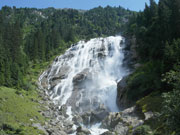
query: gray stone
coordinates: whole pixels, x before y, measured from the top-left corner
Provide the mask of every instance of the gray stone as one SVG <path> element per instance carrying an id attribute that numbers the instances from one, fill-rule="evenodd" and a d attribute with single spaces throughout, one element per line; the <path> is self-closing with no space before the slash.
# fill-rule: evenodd
<path id="1" fill-rule="evenodd" d="M 103 106 L 99 106 L 99 108 L 98 108 L 94 111 L 91 113 L 91 117 L 90 121 L 91 123 L 95 123 L 103 120 L 109 113 L 106 108 L 102 105 Z"/>
<path id="2" fill-rule="evenodd" d="M 40 130 L 41 130 L 46 134 L 48 134 L 43 126 L 42 127 L 40 123 L 33 123 L 32 126 L 38 128 Z"/>
<path id="3" fill-rule="evenodd" d="M 61 79 L 65 79 L 67 76 L 70 70 L 70 67 L 66 66 L 62 66 L 59 70 L 59 72 L 55 75 L 53 76 L 52 81 L 54 80 Z"/>
<path id="4" fill-rule="evenodd" d="M 51 134 L 54 135 L 69 135 L 67 134 L 63 131 L 55 131 Z"/>
<path id="5" fill-rule="evenodd" d="M 78 84 L 82 82 L 86 79 L 88 79 L 90 73 L 88 68 L 85 69 L 79 73 L 77 74 L 75 74 L 77 75 L 73 77 L 73 82 L 74 84 Z"/>
<path id="6" fill-rule="evenodd" d="M 75 132 L 75 130 L 71 128 L 66 131 L 67 134 L 71 134 Z"/>
<path id="7" fill-rule="evenodd" d="M 114 129 L 119 122 L 122 122 L 121 114 L 119 113 L 111 113 L 113 112 L 109 113 L 109 114 L 102 122 L 101 128 L 102 127 L 110 130 Z"/>
<path id="8" fill-rule="evenodd" d="M 110 131 L 107 131 L 101 134 L 102 135 L 117 135 L 115 133 Z"/>
<path id="9" fill-rule="evenodd" d="M 42 78 L 41 82 L 41 86 L 46 89 L 48 88 L 48 84 L 47 79 L 45 76 L 44 78 Z"/>
<path id="10" fill-rule="evenodd" d="M 130 126 L 132 126 L 134 128 L 138 126 L 143 124 L 143 120 L 141 118 L 140 119 L 136 113 L 135 107 L 131 107 L 126 109 L 121 112 L 117 113 L 110 113 L 102 122 L 102 123 L 101 127 L 104 128 L 108 129 L 112 132 L 114 132 L 118 134 L 119 135 L 125 135 L 127 133 L 129 125 Z"/>
<path id="11" fill-rule="evenodd" d="M 83 123 L 83 119 L 78 115 L 74 116 L 72 120 L 75 122 L 73 123 L 79 126 Z"/>
<path id="12" fill-rule="evenodd" d="M 62 105 L 59 110 L 59 114 L 62 115 L 68 115 L 66 114 L 67 108 L 67 106 L 66 105 Z"/>
<path id="13" fill-rule="evenodd" d="M 51 75 L 53 76 L 49 81 L 51 91 L 57 84 L 61 82 L 61 80 L 66 78 L 67 77 L 70 70 L 70 67 L 66 66 L 62 66 L 59 70 L 59 72 L 57 73 L 58 74 L 52 73 L 56 75 Z"/>
<path id="14" fill-rule="evenodd" d="M 106 56 L 104 52 L 98 52 L 98 57 L 101 58 L 105 58 Z"/>
<path id="15" fill-rule="evenodd" d="M 154 113 L 150 111 L 149 112 L 145 112 L 144 114 L 145 116 L 145 120 L 147 120 L 153 117 L 154 115 Z"/>
<path id="16" fill-rule="evenodd" d="M 85 69 L 79 73 L 74 76 L 73 79 L 73 91 L 79 91 L 83 89 L 87 89 L 87 87 L 91 85 L 92 80 L 92 76 L 91 71 L 90 73 L 88 68 L 87 68 Z"/>
<path id="17" fill-rule="evenodd" d="M 121 123 L 117 123 L 119 124 L 115 127 L 114 132 L 118 134 L 119 135 L 126 135 L 126 134 L 128 130 L 128 125 L 124 123 L 119 122 Z"/>
<path id="18" fill-rule="evenodd" d="M 76 131 L 77 131 L 77 135 L 90 135 L 91 134 L 89 130 L 83 127 L 79 126 Z"/>

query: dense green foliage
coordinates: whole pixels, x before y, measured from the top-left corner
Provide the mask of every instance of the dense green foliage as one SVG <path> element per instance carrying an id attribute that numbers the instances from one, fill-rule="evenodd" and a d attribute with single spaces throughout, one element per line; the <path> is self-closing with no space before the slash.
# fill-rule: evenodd
<path id="1" fill-rule="evenodd" d="M 47 61 L 53 56 L 62 52 L 72 44 L 76 42 L 81 39 L 87 39 L 99 36 L 104 36 L 116 34 L 122 29 L 122 25 L 126 22 L 128 17 L 131 13 L 131 12 L 120 7 L 114 8 L 108 6 L 105 8 L 99 7 L 88 11 L 84 11 L 71 9 L 56 9 L 52 8 L 42 9 L 38 9 L 22 8 L 16 9 L 15 7 L 11 8 L 6 6 L 0 10 L 0 85 L 11 87 L 27 87 L 23 85 L 25 83 L 23 78 L 27 71 L 27 67 L 29 66 L 29 62 L 37 63 Z"/>
<path id="2" fill-rule="evenodd" d="M 169 126 L 170 130 L 174 131 L 177 135 L 178 134 L 180 133 L 180 101 L 180 74 L 179 65 L 175 71 L 171 70 L 170 72 L 167 72 L 163 81 L 166 81 L 172 88 L 174 90 L 163 94 L 164 101 L 163 108 L 163 115 L 165 115 L 167 120 L 166 123 Z"/>
<path id="3" fill-rule="evenodd" d="M 151 131 L 150 127 L 146 125 L 142 125 L 142 126 L 137 127 L 134 132 L 133 135 L 153 135 L 149 132 Z"/>
<path id="4" fill-rule="evenodd" d="M 138 61 L 142 64 L 130 77 L 128 81 L 129 85 L 128 87 L 134 90 L 134 92 L 130 94 L 130 99 L 137 100 L 149 94 L 154 91 L 158 91 L 162 93 L 165 93 L 163 97 L 164 100 L 163 105 L 162 114 L 163 118 L 166 122 L 166 128 L 164 128 L 166 132 L 159 134 L 180 134 L 179 126 L 180 117 L 179 119 L 180 111 L 180 104 L 179 106 L 180 98 L 180 85 L 179 77 L 180 47 L 180 0 L 160 0 L 157 5 L 154 0 L 150 0 L 150 5 L 145 5 L 145 8 L 143 12 L 140 12 L 133 15 L 127 25 L 126 34 L 128 36 L 136 38 L 136 49 L 138 56 Z"/>

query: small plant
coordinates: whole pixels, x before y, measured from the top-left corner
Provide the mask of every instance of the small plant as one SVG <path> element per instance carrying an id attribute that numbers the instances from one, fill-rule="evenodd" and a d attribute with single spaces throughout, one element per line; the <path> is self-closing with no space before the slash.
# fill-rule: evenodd
<path id="1" fill-rule="evenodd" d="M 151 128 L 150 127 L 146 125 L 142 125 L 142 126 L 137 127 L 133 133 L 133 135 L 153 135 L 151 131 Z"/>

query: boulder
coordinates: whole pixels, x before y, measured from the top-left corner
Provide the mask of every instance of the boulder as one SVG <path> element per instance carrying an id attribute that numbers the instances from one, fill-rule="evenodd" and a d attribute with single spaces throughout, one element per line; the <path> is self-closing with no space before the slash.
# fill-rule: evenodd
<path id="1" fill-rule="evenodd" d="M 50 135 L 67 135 L 64 131 L 60 131 L 56 130 Z"/>
<path id="2" fill-rule="evenodd" d="M 109 131 L 107 131 L 101 134 L 102 135 L 116 135 L 116 133 Z"/>
<path id="3" fill-rule="evenodd" d="M 90 75 L 92 75 L 88 68 L 85 69 L 79 73 L 77 74 L 73 77 L 73 88 L 74 92 L 76 90 L 84 89 L 91 84 L 92 78 L 92 76 Z"/>
<path id="4" fill-rule="evenodd" d="M 129 129 L 127 124 L 125 123 L 123 123 L 119 122 L 116 126 L 114 130 L 115 133 L 119 135 L 126 135 L 127 131 L 128 133 L 128 129 Z"/>
<path id="5" fill-rule="evenodd" d="M 59 115 L 64 115 L 62 116 L 68 117 L 67 112 L 66 114 L 67 109 L 67 106 L 66 105 L 62 105 L 60 109 L 59 110 Z"/>
<path id="6" fill-rule="evenodd" d="M 65 79 L 70 71 L 70 67 L 66 65 L 65 65 L 60 68 L 58 73 L 54 75 L 51 79 L 51 81 L 57 80 L 61 79 L 59 80 L 64 79 Z"/>
<path id="7" fill-rule="evenodd" d="M 89 76 L 90 78 L 90 73 L 88 68 L 85 69 L 79 73 L 74 76 L 73 79 L 73 83 L 76 84 L 77 84 L 84 81 L 86 79 L 90 79 Z"/>
<path id="8" fill-rule="evenodd" d="M 107 109 L 105 108 L 103 107 L 105 106 L 101 106 L 95 110 L 92 109 L 94 111 L 88 111 L 85 113 L 81 114 L 81 117 L 83 121 L 83 124 L 88 126 L 101 122 L 105 117 L 106 119 L 106 115 L 107 117 L 109 113 Z M 91 109 L 87 109 L 90 110 L 91 110 Z"/>
<path id="9" fill-rule="evenodd" d="M 94 124 L 92 123 L 96 123 L 103 120 L 109 113 L 107 109 L 103 106 L 101 104 L 101 106 L 91 113 L 91 116 L 90 123 Z"/>
<path id="10" fill-rule="evenodd" d="M 33 123 L 32 126 L 37 128 L 37 129 L 41 130 L 46 134 L 48 134 L 43 126 L 39 123 Z"/>
<path id="11" fill-rule="evenodd" d="M 136 128 L 136 127 L 141 125 L 143 124 L 143 120 L 137 115 L 139 114 L 136 114 L 136 110 L 134 105 L 133 107 L 131 107 L 126 109 L 121 112 L 115 113 L 113 112 L 109 113 L 109 114 L 102 122 L 102 123 L 101 127 L 109 130 L 109 131 L 117 133 L 119 135 L 124 135 L 128 132 L 130 125 L 132 128 Z"/>
<path id="12" fill-rule="evenodd" d="M 42 88 L 48 89 L 48 85 L 47 78 L 45 77 L 43 77 L 40 81 Z"/>
<path id="13" fill-rule="evenodd" d="M 105 53 L 103 52 L 98 52 L 97 56 L 98 54 L 98 58 L 102 58 L 106 57 Z"/>
<path id="14" fill-rule="evenodd" d="M 75 122 L 73 123 L 79 126 L 83 123 L 83 119 L 78 115 L 75 115 L 72 120 Z"/>
<path id="15" fill-rule="evenodd" d="M 77 135 L 90 135 L 91 134 L 89 130 L 86 128 L 79 126 L 76 131 L 77 131 Z"/>
<path id="16" fill-rule="evenodd" d="M 57 80 L 51 81 L 49 82 L 50 86 L 50 90 L 53 90 L 56 85 L 62 81 L 59 79 Z"/>
<path id="17" fill-rule="evenodd" d="M 123 121 L 121 117 L 121 114 L 120 113 L 116 113 L 113 112 L 109 113 L 109 114 L 102 122 L 102 123 L 101 127 L 104 128 L 111 130 L 113 130 L 116 126 L 117 124 L 118 126 L 118 123 Z"/>
<path id="18" fill-rule="evenodd" d="M 82 115 L 81 116 L 83 120 L 83 124 L 86 125 L 90 125 L 91 124 L 90 121 L 91 116 L 91 112 L 87 112 Z"/>
<path id="19" fill-rule="evenodd" d="M 74 58 L 74 56 L 73 52 L 69 51 L 71 52 L 66 53 L 63 55 L 62 56 L 63 59 L 71 59 L 73 56 Z"/>
<path id="20" fill-rule="evenodd" d="M 53 75 L 49 81 L 50 86 L 50 90 L 52 90 L 57 84 L 61 82 L 61 80 L 66 78 L 67 77 L 69 72 L 70 72 L 70 67 L 69 67 L 65 65 L 60 68 L 58 73 L 57 74 L 53 73 L 56 75 Z"/>
<path id="21" fill-rule="evenodd" d="M 71 134 L 75 132 L 76 131 L 72 128 L 68 129 L 66 132 L 67 134 Z"/>

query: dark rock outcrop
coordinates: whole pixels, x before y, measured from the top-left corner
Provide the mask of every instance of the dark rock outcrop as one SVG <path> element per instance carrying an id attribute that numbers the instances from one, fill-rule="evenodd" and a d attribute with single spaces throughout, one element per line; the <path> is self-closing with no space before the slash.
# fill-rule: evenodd
<path id="1" fill-rule="evenodd" d="M 76 135 L 90 135 L 91 134 L 89 130 L 86 128 L 79 126 L 81 127 L 78 127 L 76 131 L 77 131 Z"/>
<path id="2" fill-rule="evenodd" d="M 92 79 L 91 78 L 91 73 L 90 73 L 88 68 L 85 69 L 79 73 L 77 74 L 75 74 L 77 75 L 73 77 L 73 83 L 75 87 L 78 85 L 82 84 L 83 82 L 84 84 L 84 81 Z"/>
<path id="3" fill-rule="evenodd" d="M 121 108 L 127 108 L 133 105 L 132 101 L 129 100 L 128 97 L 127 93 L 129 89 L 128 88 L 127 82 L 128 76 L 127 76 L 123 78 L 121 78 L 123 79 L 119 81 L 117 85 L 117 103 L 120 109 Z"/>
<path id="4" fill-rule="evenodd" d="M 77 91 L 84 89 L 86 89 L 91 85 L 92 81 L 92 76 L 90 75 L 92 75 L 88 68 L 85 69 L 79 73 L 74 76 L 73 79 L 73 91 Z M 79 94 L 81 93 L 77 92 L 77 94 Z M 76 96 L 75 94 L 74 96 Z"/>

